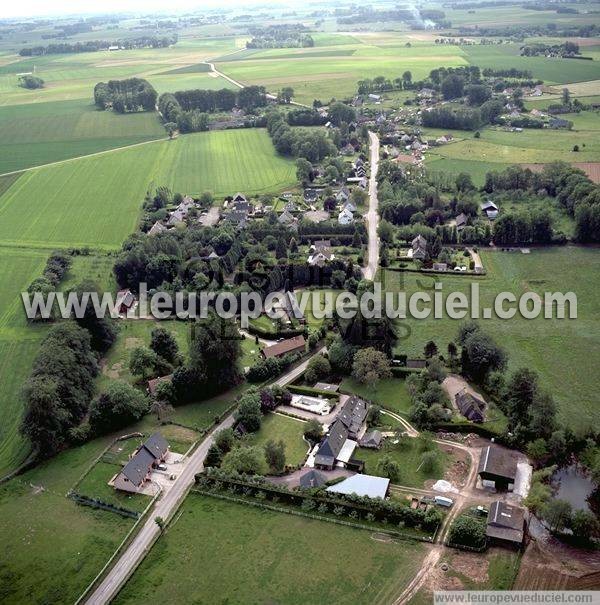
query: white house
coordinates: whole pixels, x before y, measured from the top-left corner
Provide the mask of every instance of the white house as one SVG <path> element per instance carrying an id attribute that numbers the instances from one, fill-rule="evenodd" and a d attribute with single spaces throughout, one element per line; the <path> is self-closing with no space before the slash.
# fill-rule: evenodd
<path id="1" fill-rule="evenodd" d="M 338 218 L 338 223 L 342 225 L 348 225 L 353 223 L 354 221 L 354 216 L 352 212 L 351 213 L 348 209 L 344 209 L 339 213 Z"/>

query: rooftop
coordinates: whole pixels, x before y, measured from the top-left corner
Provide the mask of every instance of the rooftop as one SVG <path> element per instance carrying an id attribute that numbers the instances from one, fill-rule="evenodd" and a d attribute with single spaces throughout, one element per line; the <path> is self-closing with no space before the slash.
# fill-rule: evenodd
<path id="1" fill-rule="evenodd" d="M 385 498 L 386 496 L 390 481 L 389 479 L 375 476 L 360 474 L 356 474 L 346 479 L 341 482 L 327 488 L 329 492 L 344 494 L 355 494 L 359 496 L 365 496 L 371 498 Z"/>

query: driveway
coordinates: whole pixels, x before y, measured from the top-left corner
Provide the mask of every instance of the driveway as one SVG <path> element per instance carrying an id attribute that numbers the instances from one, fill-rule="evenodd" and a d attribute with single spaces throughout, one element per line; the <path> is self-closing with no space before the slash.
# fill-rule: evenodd
<path id="1" fill-rule="evenodd" d="M 476 392 L 462 376 L 455 374 L 448 374 L 442 383 L 442 387 L 448 396 L 454 409 L 457 410 L 455 399 L 456 395 L 465 389 L 469 394 L 470 393 L 485 401 L 485 400 L 481 394 Z"/>
<path id="2" fill-rule="evenodd" d="M 379 161 L 379 137 L 374 133 L 369 131 L 369 136 L 371 144 L 370 149 L 371 156 L 370 161 L 371 167 L 369 185 L 369 209 L 365 217 L 367 223 L 368 235 L 368 264 L 363 269 L 363 275 L 365 279 L 373 280 L 377 272 L 379 261 L 380 244 L 378 234 L 379 217 L 378 210 L 377 183 L 377 177 Z"/>

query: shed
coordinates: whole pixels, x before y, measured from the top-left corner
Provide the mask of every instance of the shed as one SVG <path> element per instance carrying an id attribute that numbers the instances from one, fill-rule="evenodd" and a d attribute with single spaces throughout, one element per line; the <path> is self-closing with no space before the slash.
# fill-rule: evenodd
<path id="1" fill-rule="evenodd" d="M 478 469 L 478 473 L 485 487 L 492 487 L 496 489 L 507 489 L 512 492 L 517 472 L 517 459 L 511 452 L 494 445 L 490 445 L 482 450 L 481 456 Z"/>

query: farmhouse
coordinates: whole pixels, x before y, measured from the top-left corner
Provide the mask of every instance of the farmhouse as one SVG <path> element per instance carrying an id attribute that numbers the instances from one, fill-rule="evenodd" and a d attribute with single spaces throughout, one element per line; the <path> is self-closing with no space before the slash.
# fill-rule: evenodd
<path id="1" fill-rule="evenodd" d="M 349 436 L 354 439 L 360 434 L 367 415 L 368 405 L 366 401 L 356 396 L 351 396 L 346 401 L 337 417 L 337 420 L 342 422 L 348 431 Z"/>
<path id="2" fill-rule="evenodd" d="M 517 461 L 511 452 L 494 445 L 490 445 L 482 450 L 481 456 L 478 469 L 478 474 L 482 481 L 483 487 L 513 491 L 515 480 L 517 473 Z"/>
<path id="3" fill-rule="evenodd" d="M 361 447 L 372 449 L 379 449 L 381 446 L 383 440 L 383 436 L 381 432 L 377 430 L 369 430 L 362 438 L 359 443 Z"/>
<path id="4" fill-rule="evenodd" d="M 305 189 L 303 193 L 303 197 L 304 201 L 308 204 L 312 204 L 317 201 L 319 193 L 317 189 Z"/>
<path id="5" fill-rule="evenodd" d="M 388 493 L 390 481 L 389 479 L 380 477 L 363 474 L 356 474 L 334 485 L 327 488 L 329 492 L 349 495 L 353 494 L 364 497 L 385 499 Z"/>
<path id="6" fill-rule="evenodd" d="M 485 419 L 486 402 L 475 394 L 464 389 L 455 395 L 455 402 L 460 412 L 464 417 L 473 422 L 480 423 L 484 421 Z"/>
<path id="7" fill-rule="evenodd" d="M 279 216 L 277 220 L 279 224 L 287 226 L 295 226 L 298 221 L 298 219 L 293 216 L 286 208 Z"/>
<path id="8" fill-rule="evenodd" d="M 156 221 L 150 230 L 147 232 L 148 236 L 154 236 L 164 232 L 168 230 L 167 227 L 160 222 Z"/>
<path id="9" fill-rule="evenodd" d="M 139 493 L 150 479 L 152 469 L 156 467 L 165 460 L 170 446 L 160 433 L 155 433 L 138 449 L 114 480 L 114 489 L 135 493 Z"/>
<path id="10" fill-rule="evenodd" d="M 488 200 L 480 205 L 482 211 L 487 215 L 488 219 L 493 220 L 497 217 L 499 210 L 498 206 L 490 200 Z"/>
<path id="11" fill-rule="evenodd" d="M 331 244 L 330 240 L 318 240 L 310 247 L 307 261 L 309 265 L 322 267 L 328 262 L 334 260 L 335 256 L 331 248 Z"/>
<path id="12" fill-rule="evenodd" d="M 423 260 L 427 257 L 427 241 L 422 235 L 418 235 L 411 241 L 412 249 L 412 259 Z"/>
<path id="13" fill-rule="evenodd" d="M 348 188 L 344 186 L 339 189 L 336 195 L 336 201 L 343 204 L 344 203 L 349 199 L 350 193 Z"/>
<path id="14" fill-rule="evenodd" d="M 506 545 L 507 544 L 520 547 L 523 543 L 525 528 L 525 512 L 522 508 L 513 506 L 501 501 L 496 501 L 491 504 L 488 516 L 486 530 L 486 536 L 493 542 Z"/>
<path id="15" fill-rule="evenodd" d="M 287 354 L 294 353 L 304 353 L 306 348 L 306 342 L 304 336 L 298 334 L 298 336 L 284 340 L 273 345 L 264 348 L 261 353 L 265 359 L 273 357 L 280 357 Z"/>
<path id="16" fill-rule="evenodd" d="M 342 209 L 339 214 L 338 217 L 338 223 L 341 225 L 348 225 L 353 223 L 354 221 L 354 216 L 352 212 L 351 212 L 347 209 Z"/>
<path id="17" fill-rule="evenodd" d="M 128 289 L 117 291 L 116 306 L 119 314 L 125 314 L 134 307 L 136 303 L 136 299 L 133 293 Z"/>
<path id="18" fill-rule="evenodd" d="M 462 231 L 467 225 L 468 223 L 468 216 L 463 213 L 462 213 L 457 216 L 455 220 L 456 226 L 458 232 Z"/>
<path id="19" fill-rule="evenodd" d="M 344 467 L 349 461 L 357 445 L 357 443 L 349 438 L 348 430 L 342 421 L 338 419 L 332 425 L 327 436 L 325 437 L 320 446 L 315 457 L 314 464 L 315 468 L 326 470 L 332 470 L 336 466 Z"/>

